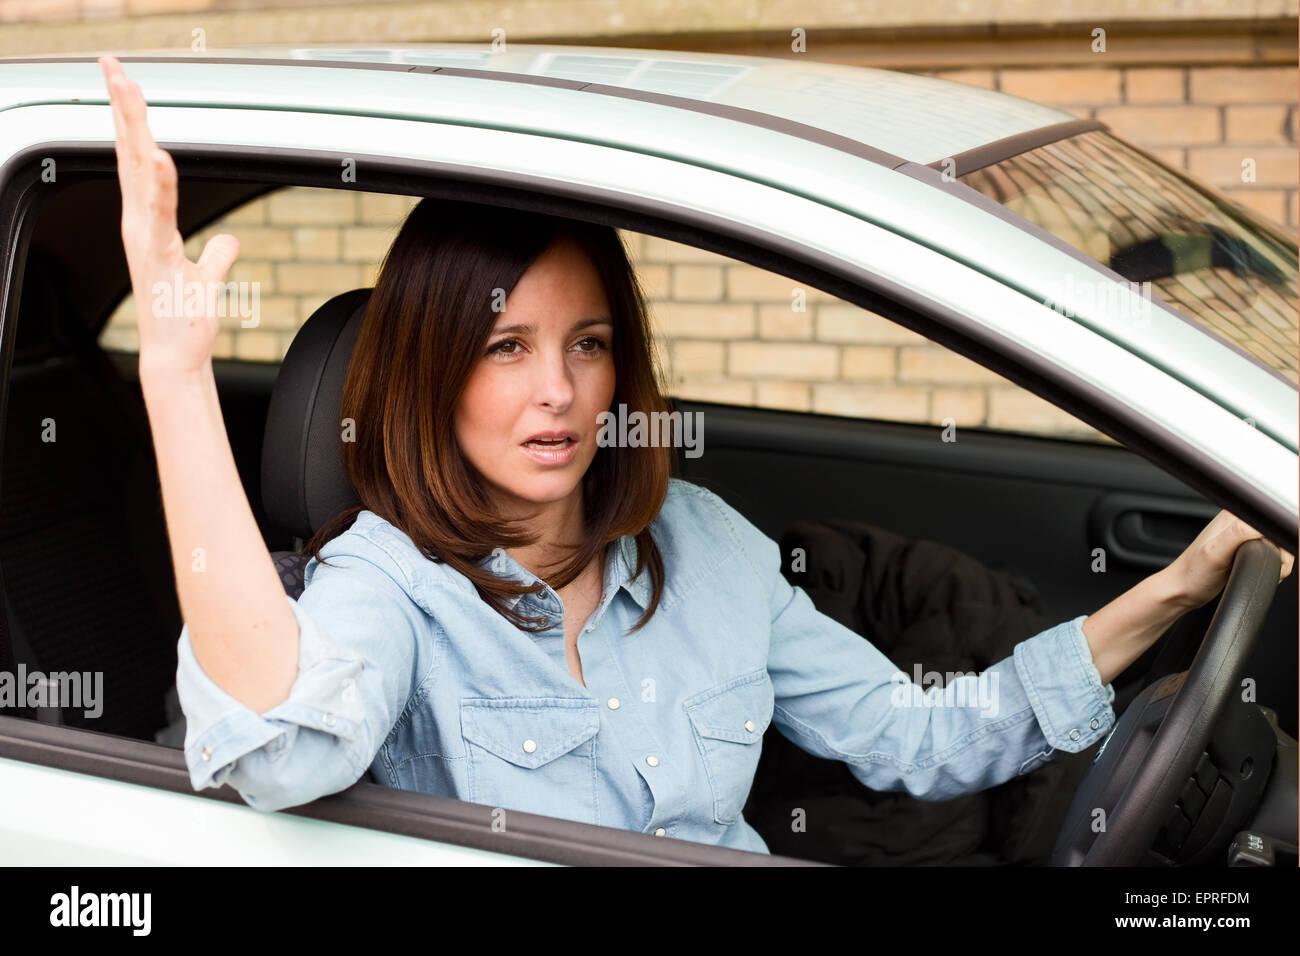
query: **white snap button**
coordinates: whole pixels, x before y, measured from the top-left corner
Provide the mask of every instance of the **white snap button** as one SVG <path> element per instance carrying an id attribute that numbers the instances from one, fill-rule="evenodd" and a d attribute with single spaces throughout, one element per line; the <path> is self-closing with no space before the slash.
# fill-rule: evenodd
<path id="1" fill-rule="evenodd" d="M 750 732 L 753 732 L 755 728 L 755 723 L 751 720 L 746 720 L 744 725 L 746 730 Z"/>
<path id="2" fill-rule="evenodd" d="M 324 724 L 328 727 L 333 727 L 335 723 L 335 716 L 331 713 L 325 713 L 323 720 Z"/>
<path id="3" fill-rule="evenodd" d="M 622 705 L 619 699 L 615 697 L 612 697 L 607 700 L 607 706 L 612 710 L 617 710 Z"/>
<path id="4" fill-rule="evenodd" d="M 204 746 L 202 749 L 202 760 L 207 761 L 211 759 L 212 752 L 210 746 Z"/>
<path id="5" fill-rule="evenodd" d="M 1079 740 L 1081 735 L 1080 732 L 1077 728 L 1070 731 L 1069 735 L 1072 740 Z"/>
<path id="6" fill-rule="evenodd" d="M 1090 727 L 1095 730 L 1099 727 L 1100 723 L 1097 718 L 1093 718 L 1090 723 Z"/>
<path id="7" fill-rule="evenodd" d="M 654 836 L 662 837 L 666 835 L 666 830 L 662 827 L 658 827 L 654 832 Z"/>
<path id="8" fill-rule="evenodd" d="M 531 739 L 528 739 L 523 742 L 523 750 L 528 753 L 533 753 L 536 749 L 537 746 L 535 741 Z"/>
<path id="9" fill-rule="evenodd" d="M 649 766 L 653 767 L 657 767 L 659 764 L 659 759 L 654 755 L 650 755 L 646 757 L 646 762 Z"/>

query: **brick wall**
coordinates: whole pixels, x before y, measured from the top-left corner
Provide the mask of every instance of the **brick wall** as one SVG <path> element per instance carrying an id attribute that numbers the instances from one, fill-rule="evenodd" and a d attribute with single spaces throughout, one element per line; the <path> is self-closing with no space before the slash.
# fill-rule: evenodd
<path id="1" fill-rule="evenodd" d="M 648 297 L 660 361 L 673 395 L 683 398 L 891 420 L 986 427 L 1108 441 L 1095 430 L 1008 381 L 898 325 L 815 289 L 799 287 L 784 277 L 708 252 L 641 233 L 622 233 Z M 226 280 L 257 283 L 260 309 L 257 327 L 242 328 L 239 314 L 228 315 L 214 345 L 214 356 L 278 362 L 301 324 L 332 294 L 374 284 L 380 262 L 415 199 L 371 193 L 292 187 L 252 203 L 188 239 L 186 254 L 196 260 L 209 237 L 227 231 L 239 237 L 242 251 Z M 135 305 L 129 296 L 113 315 L 99 340 L 108 348 L 136 350 Z M 797 311 L 794 289 L 802 288 L 804 310 Z"/>

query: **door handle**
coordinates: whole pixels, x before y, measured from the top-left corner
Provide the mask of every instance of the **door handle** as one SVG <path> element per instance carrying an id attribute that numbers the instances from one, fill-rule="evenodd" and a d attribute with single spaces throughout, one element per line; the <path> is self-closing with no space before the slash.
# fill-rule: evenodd
<path id="1" fill-rule="evenodd" d="M 1124 492 L 1110 492 L 1099 497 L 1089 512 L 1089 540 L 1103 548 L 1108 558 L 1137 566 L 1157 568 L 1166 566 L 1184 550 L 1220 509 L 1208 501 Z"/>

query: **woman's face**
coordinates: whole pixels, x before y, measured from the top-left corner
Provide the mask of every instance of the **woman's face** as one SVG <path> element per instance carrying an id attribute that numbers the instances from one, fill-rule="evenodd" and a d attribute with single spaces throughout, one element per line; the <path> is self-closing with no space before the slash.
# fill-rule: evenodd
<path id="1" fill-rule="evenodd" d="M 488 490 L 508 514 L 516 515 L 580 494 L 580 481 L 597 452 L 597 414 L 610 408 L 615 388 L 611 315 L 600 277 L 579 244 L 568 238 L 559 240 L 541 254 L 510 293 L 456 407 L 454 428 L 461 450 L 489 484 Z"/>

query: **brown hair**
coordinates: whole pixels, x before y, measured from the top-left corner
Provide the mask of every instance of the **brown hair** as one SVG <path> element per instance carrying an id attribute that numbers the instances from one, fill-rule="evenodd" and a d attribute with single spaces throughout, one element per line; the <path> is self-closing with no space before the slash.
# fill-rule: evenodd
<path id="1" fill-rule="evenodd" d="M 616 229 L 533 212 L 426 197 L 412 209 L 382 263 L 355 346 L 344 385 L 341 415 L 359 424 L 354 441 L 340 443 L 343 464 L 361 503 L 328 520 L 303 547 L 319 561 L 323 544 L 348 528 L 363 508 L 401 529 L 429 559 L 449 564 L 473 582 L 480 596 L 520 629 L 542 630 L 546 619 L 523 616 L 507 603 L 512 597 L 542 589 L 502 579 L 475 564 L 495 549 L 534 544 L 538 536 L 498 517 L 485 493 L 479 473 L 465 457 L 454 436 L 453 415 L 459 398 L 488 341 L 498 316 L 491 305 L 502 302 L 532 263 L 555 241 L 568 236 L 580 243 L 602 280 L 614 325 L 611 347 L 616 378 L 611 414 L 622 404 L 648 415 L 669 411 L 657 373 L 644 295 Z M 582 480 L 586 539 L 549 582 L 556 591 L 575 579 L 605 547 L 625 534 L 635 535 L 638 555 L 634 576 L 648 570 L 653 590 L 652 602 L 632 630 L 643 628 L 658 607 L 664 580 L 663 561 L 647 527 L 663 504 L 674 461 L 671 447 L 600 447 Z"/>

